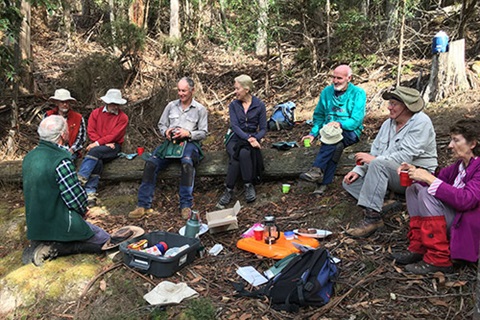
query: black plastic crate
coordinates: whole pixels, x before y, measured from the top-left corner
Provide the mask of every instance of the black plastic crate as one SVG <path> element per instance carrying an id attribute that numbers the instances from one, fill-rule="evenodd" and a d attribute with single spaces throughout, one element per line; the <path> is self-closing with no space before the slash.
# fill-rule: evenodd
<path id="1" fill-rule="evenodd" d="M 161 231 L 155 231 L 125 242 L 120 244 L 120 250 L 123 254 L 124 258 L 124 263 L 130 267 L 137 269 L 141 272 L 153 275 L 157 277 L 169 277 L 189 263 L 195 260 L 196 254 L 200 246 L 200 240 L 197 238 L 189 238 L 177 234 Z M 149 247 L 162 241 L 168 244 L 168 248 L 181 247 L 187 244 L 190 246 L 173 257 L 156 256 L 136 250 L 128 249 L 127 246 L 142 239 L 147 239 Z"/>

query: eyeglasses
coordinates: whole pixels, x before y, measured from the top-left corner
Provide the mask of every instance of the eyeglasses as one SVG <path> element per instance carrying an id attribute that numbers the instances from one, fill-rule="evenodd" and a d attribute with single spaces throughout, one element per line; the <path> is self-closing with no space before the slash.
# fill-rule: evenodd
<path id="1" fill-rule="evenodd" d="M 403 106 L 403 103 L 399 101 L 395 100 L 391 99 L 393 100 L 389 100 L 388 102 L 388 106 L 391 107 Z"/>

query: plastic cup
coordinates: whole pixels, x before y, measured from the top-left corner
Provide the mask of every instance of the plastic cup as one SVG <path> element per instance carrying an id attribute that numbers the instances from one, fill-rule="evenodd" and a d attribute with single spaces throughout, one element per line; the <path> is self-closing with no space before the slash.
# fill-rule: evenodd
<path id="1" fill-rule="evenodd" d="M 363 164 L 364 163 L 360 160 L 356 160 L 356 165 L 358 166 L 362 166 Z"/>
<path id="2" fill-rule="evenodd" d="M 401 186 L 402 186 L 406 187 L 411 186 L 412 182 L 412 178 L 411 180 L 408 173 L 408 171 L 401 171 L 400 174 L 400 182 Z"/>
<path id="3" fill-rule="evenodd" d="M 294 232 L 292 231 L 285 231 L 284 234 L 285 239 L 288 240 L 294 240 Z"/>
<path id="4" fill-rule="evenodd" d="M 253 231 L 254 231 L 254 236 L 255 240 L 260 241 L 262 241 L 264 232 L 264 228 L 260 227 L 256 227 Z"/>
<path id="5" fill-rule="evenodd" d="M 289 184 L 282 184 L 282 192 L 285 194 L 289 193 L 291 185 Z"/>
<path id="6" fill-rule="evenodd" d="M 304 147 L 308 148 L 311 147 L 311 142 L 309 138 L 307 138 L 303 140 L 304 144 Z"/>
<path id="7" fill-rule="evenodd" d="M 144 152 L 144 147 L 137 147 L 137 152 L 138 156 L 142 156 L 142 155 Z"/>

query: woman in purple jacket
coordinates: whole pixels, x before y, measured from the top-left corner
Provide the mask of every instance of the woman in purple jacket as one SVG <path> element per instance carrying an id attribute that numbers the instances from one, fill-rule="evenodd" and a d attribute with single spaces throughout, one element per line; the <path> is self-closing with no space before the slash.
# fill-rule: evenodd
<path id="1" fill-rule="evenodd" d="M 231 102 L 229 106 L 230 124 L 230 128 L 233 134 L 229 138 L 226 144 L 226 149 L 229 156 L 229 161 L 226 182 L 226 190 L 220 198 L 217 204 L 217 208 L 224 208 L 232 199 L 234 187 L 238 178 L 241 177 L 244 183 L 245 197 L 247 203 L 255 201 L 256 197 L 255 189 L 253 184 L 259 181 L 261 171 L 263 171 L 263 161 L 260 149 L 261 148 L 260 141 L 265 136 L 267 129 L 266 112 L 266 108 L 263 102 L 256 97 L 252 95 L 253 87 L 252 79 L 246 75 L 241 75 L 235 78 L 234 86 L 237 99 Z"/>
<path id="2" fill-rule="evenodd" d="M 463 119 L 455 123 L 450 129 L 451 140 L 449 146 L 457 162 L 443 169 L 435 176 L 423 169 L 404 163 L 398 170 L 408 170 L 410 178 L 421 183 L 415 183 L 406 190 L 407 207 L 410 217 L 410 229 L 408 235 L 410 242 L 407 252 L 391 254 L 398 264 L 406 264 L 406 270 L 416 274 L 425 274 L 439 271 L 444 272 L 453 272 L 452 260 L 463 260 L 471 262 L 477 261 L 479 252 L 480 228 L 480 121 L 475 119 Z"/>

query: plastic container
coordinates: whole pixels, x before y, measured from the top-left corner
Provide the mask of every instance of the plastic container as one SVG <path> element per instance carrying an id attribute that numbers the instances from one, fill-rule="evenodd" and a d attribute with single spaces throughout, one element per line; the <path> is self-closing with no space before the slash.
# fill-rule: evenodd
<path id="1" fill-rule="evenodd" d="M 288 240 L 294 240 L 294 237 L 295 235 L 293 231 L 285 231 L 284 234 L 285 239 Z"/>
<path id="2" fill-rule="evenodd" d="M 121 243 L 119 249 L 123 254 L 124 263 L 130 267 L 137 269 L 143 273 L 150 274 L 161 278 L 170 276 L 188 264 L 195 260 L 196 254 L 200 247 L 200 240 L 197 238 L 189 238 L 177 234 L 161 231 L 156 231 L 144 235 L 134 240 L 129 240 Z M 169 248 L 183 248 L 174 255 L 170 257 L 164 256 L 157 256 L 149 254 L 145 252 L 129 249 L 127 246 L 138 239 L 147 239 L 149 244 L 156 244 L 163 241 L 167 244 Z"/>
<path id="3" fill-rule="evenodd" d="M 444 31 L 439 31 L 434 37 L 432 43 L 432 53 L 434 54 L 446 52 L 448 51 L 448 45 L 449 39 L 447 35 Z"/>

